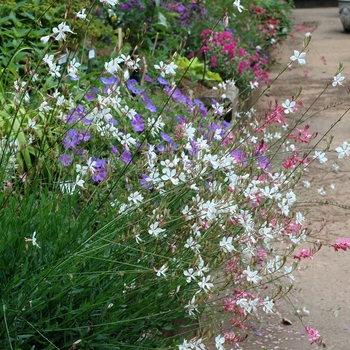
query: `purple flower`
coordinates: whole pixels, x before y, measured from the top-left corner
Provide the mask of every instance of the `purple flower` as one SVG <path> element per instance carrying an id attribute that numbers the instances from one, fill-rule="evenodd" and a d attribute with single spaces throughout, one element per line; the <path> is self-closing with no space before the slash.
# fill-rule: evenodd
<path id="1" fill-rule="evenodd" d="M 142 186 L 142 187 L 147 189 L 150 190 L 153 188 L 153 181 L 150 181 L 150 179 L 148 175 L 144 174 L 143 175 L 142 173 L 140 182 Z"/>
<path id="2" fill-rule="evenodd" d="M 231 155 L 236 161 L 240 163 L 240 165 L 247 165 L 247 160 L 246 156 L 243 151 L 238 150 L 234 150 L 231 154 Z"/>
<path id="3" fill-rule="evenodd" d="M 67 115 L 66 118 L 65 118 L 68 124 L 72 124 L 83 119 L 87 113 L 87 111 L 85 107 L 79 104 L 78 105 L 76 108 L 72 108 Z"/>
<path id="4" fill-rule="evenodd" d="M 141 102 L 144 102 L 146 106 L 147 109 L 151 112 L 155 113 L 157 110 L 155 106 L 153 104 L 150 99 L 147 95 L 148 94 L 144 93 L 142 94 L 143 98 L 142 97 Z"/>
<path id="5" fill-rule="evenodd" d="M 157 110 L 155 105 L 154 105 L 150 102 L 146 102 L 146 107 L 150 112 L 155 113 Z"/>
<path id="6" fill-rule="evenodd" d="M 102 77 L 100 78 L 101 82 L 106 86 L 104 90 L 102 91 L 106 94 L 107 94 L 109 89 L 113 89 L 114 87 L 118 86 L 119 82 L 118 78 L 114 76 L 112 76 L 108 78 Z"/>
<path id="7" fill-rule="evenodd" d="M 89 90 L 89 91 L 85 96 L 85 100 L 87 101 L 91 101 L 95 99 L 98 91 L 99 89 L 96 87 L 94 87 Z"/>
<path id="8" fill-rule="evenodd" d="M 257 156 L 257 161 L 258 165 L 260 168 L 260 169 L 264 170 L 268 170 L 271 166 L 270 159 L 268 157 L 264 156 L 259 156 L 258 158 Z"/>
<path id="9" fill-rule="evenodd" d="M 186 97 L 181 93 L 182 92 L 178 89 L 173 90 L 175 91 L 171 90 L 167 93 L 175 100 L 180 103 L 185 103 L 186 101 Z"/>
<path id="10" fill-rule="evenodd" d="M 181 123 L 186 123 L 186 118 L 185 117 L 177 116 L 176 115 L 176 119 Z"/>
<path id="11" fill-rule="evenodd" d="M 172 141 L 172 140 L 169 135 L 163 132 L 161 132 L 160 135 L 162 139 L 168 143 L 171 143 Z"/>
<path id="12" fill-rule="evenodd" d="M 63 140 L 63 146 L 65 149 L 70 148 L 74 148 L 81 142 L 79 139 L 79 134 L 76 129 L 69 129 Z"/>
<path id="13" fill-rule="evenodd" d="M 168 85 L 168 83 L 164 78 L 160 77 L 157 79 L 160 84 L 164 85 Z"/>
<path id="14" fill-rule="evenodd" d="M 104 180 L 106 175 L 106 169 L 107 165 L 105 161 L 101 159 L 94 157 L 91 158 L 91 163 L 94 162 L 92 168 L 92 179 L 97 182 L 100 181 Z M 90 161 L 89 162 L 88 160 L 87 165 L 89 165 Z"/>
<path id="15" fill-rule="evenodd" d="M 161 152 L 165 152 L 166 151 L 166 147 L 163 145 L 158 145 L 156 148 L 157 151 Z"/>
<path id="16" fill-rule="evenodd" d="M 112 143 L 111 148 L 111 150 L 113 154 L 118 154 L 119 152 L 117 148 L 118 147 L 115 147 Z"/>
<path id="17" fill-rule="evenodd" d="M 96 168 L 105 167 L 107 165 L 105 161 L 103 159 L 99 159 L 99 158 L 92 157 L 92 160 L 96 162 L 95 167 Z"/>
<path id="18" fill-rule="evenodd" d="M 198 107 L 200 112 L 204 118 L 207 116 L 207 110 L 203 102 L 197 99 L 195 99 L 194 102 Z"/>
<path id="19" fill-rule="evenodd" d="M 132 162 L 132 156 L 130 152 L 128 151 L 124 151 L 122 155 L 121 154 L 121 159 L 124 163 L 128 165 L 129 164 Z"/>
<path id="20" fill-rule="evenodd" d="M 144 129 L 144 124 L 141 116 L 137 114 L 133 117 L 133 118 L 131 122 L 132 127 L 133 127 L 135 132 L 142 132 Z"/>
<path id="21" fill-rule="evenodd" d="M 79 148 L 81 149 L 73 149 L 72 152 L 74 155 L 76 155 L 74 154 L 81 155 L 84 159 L 84 155 L 85 149 L 83 148 Z"/>
<path id="22" fill-rule="evenodd" d="M 128 89 L 135 95 L 139 95 L 143 93 L 145 89 L 136 89 L 135 86 L 136 85 L 138 84 L 136 80 L 135 79 L 131 79 L 126 82 L 126 84 Z"/>
<path id="23" fill-rule="evenodd" d="M 145 73 L 144 78 L 145 80 L 152 83 L 153 81 L 153 79 L 147 75 Z"/>
<path id="24" fill-rule="evenodd" d="M 113 76 L 112 76 L 108 78 L 102 77 L 100 78 L 101 82 L 107 86 L 105 87 L 109 87 L 113 85 L 118 85 L 119 83 L 119 81 L 117 77 Z"/>
<path id="25" fill-rule="evenodd" d="M 66 154 L 61 154 L 59 158 L 60 163 L 64 166 L 68 166 L 70 165 L 72 161 L 72 157 L 70 155 Z"/>
<path id="26" fill-rule="evenodd" d="M 92 176 L 92 180 L 97 182 L 100 181 L 104 180 L 105 178 L 105 174 L 106 176 L 105 171 L 106 171 L 105 167 L 99 167 L 101 168 L 97 168 L 93 173 Z"/>
<path id="27" fill-rule="evenodd" d="M 232 127 L 230 123 L 224 120 L 223 119 L 222 124 L 226 129 L 231 129 L 231 127 Z"/>
<path id="28" fill-rule="evenodd" d="M 87 142 L 91 137 L 91 133 L 87 130 L 81 130 L 79 133 L 79 140 Z"/>

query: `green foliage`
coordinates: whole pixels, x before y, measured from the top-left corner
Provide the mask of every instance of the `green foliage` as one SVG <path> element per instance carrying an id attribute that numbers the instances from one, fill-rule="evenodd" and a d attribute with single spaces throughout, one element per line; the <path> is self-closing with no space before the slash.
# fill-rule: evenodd
<path id="1" fill-rule="evenodd" d="M 207 82 L 220 82 L 223 80 L 218 73 L 211 72 L 210 70 L 206 68 L 204 62 L 199 62 L 198 58 L 194 58 L 190 60 L 182 56 L 176 58 L 175 62 L 178 66 L 180 75 L 185 77 L 194 81 L 199 81 L 203 79 Z"/>
<path id="2" fill-rule="evenodd" d="M 70 349 L 76 341 L 83 339 L 79 347 L 86 349 L 120 349 L 131 348 L 137 344 L 137 349 L 169 345 L 173 342 L 172 337 L 164 342 L 164 335 L 170 330 L 176 328 L 175 321 L 186 320 L 185 310 L 181 311 L 176 307 L 177 295 L 170 296 L 182 282 L 173 276 L 168 279 L 155 279 L 152 260 L 148 258 L 154 254 L 154 258 L 165 253 L 164 248 L 144 252 L 149 257 L 144 260 L 133 237 L 131 223 L 143 225 L 133 221 L 133 215 L 124 216 L 114 219 L 109 213 L 109 203 L 102 205 L 97 197 L 85 207 L 79 205 L 79 195 L 66 195 L 57 191 L 51 192 L 35 186 L 31 188 L 31 194 L 0 197 L 3 209 L 1 213 L 0 226 L 2 233 L 0 241 L 0 253 L 2 257 L 0 265 L 0 274 L 2 306 L 0 310 L 1 319 L 4 320 L 0 329 L 1 348 L 29 350 L 33 348 L 48 349 Z M 36 232 L 37 246 L 32 243 L 33 232 Z M 189 319 L 183 323 L 184 331 L 191 322 Z"/>

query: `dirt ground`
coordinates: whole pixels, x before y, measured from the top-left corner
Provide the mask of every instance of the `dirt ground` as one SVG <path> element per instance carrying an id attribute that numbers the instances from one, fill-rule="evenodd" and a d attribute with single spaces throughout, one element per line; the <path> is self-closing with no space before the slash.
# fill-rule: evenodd
<path id="1" fill-rule="evenodd" d="M 244 350 L 267 349 L 292 350 L 317 349 L 317 344 L 310 346 L 304 327 L 309 326 L 318 330 L 323 337 L 324 345 L 327 349 L 350 350 L 350 252 L 336 251 L 328 245 L 335 242 L 338 237 L 350 237 L 350 157 L 345 158 L 340 164 L 337 172 L 332 171 L 331 166 L 337 159 L 337 153 L 329 155 L 327 165 L 313 163 L 305 178 L 313 183 L 308 191 L 301 186 L 300 191 L 302 200 L 299 210 L 308 211 L 307 220 L 312 232 L 310 240 L 320 240 L 324 245 L 312 260 L 308 259 L 301 262 L 299 271 L 294 271 L 295 281 L 293 290 L 289 295 L 289 300 L 280 302 L 279 312 L 270 316 L 264 315 L 252 319 L 248 337 L 241 345 Z M 333 134 L 334 138 L 331 149 L 335 149 L 345 141 L 350 142 L 350 112 L 345 114 L 341 122 L 335 125 L 328 135 L 323 136 L 338 119 L 350 106 L 349 98 L 350 84 L 350 34 L 344 33 L 339 17 L 337 8 L 319 8 L 315 9 L 298 9 L 293 12 L 295 28 L 293 37 L 288 38 L 284 44 L 276 50 L 277 63 L 270 72 L 271 79 L 279 73 L 281 66 L 289 62 L 294 50 L 301 51 L 306 32 L 312 30 L 312 39 L 306 57 L 306 65 L 302 66 L 293 63 L 293 70 L 287 71 L 274 83 L 261 100 L 260 105 L 276 99 L 281 103 L 293 96 L 301 85 L 303 86 L 302 97 L 303 104 L 299 112 L 306 112 L 311 131 L 318 132 L 318 138 L 313 142 L 321 141 L 318 146 L 320 150 L 325 147 L 327 137 Z M 326 85 L 333 81 L 339 62 L 344 62 L 345 68 L 342 74 L 345 78 L 343 87 L 331 87 L 313 104 Z M 319 204 L 324 200 L 333 201 L 348 207 L 347 209 L 334 205 Z M 323 186 L 327 194 L 322 196 L 316 192 Z M 291 324 L 282 323 L 283 318 L 290 320 Z M 335 107 L 331 107 L 334 103 L 346 101 Z M 336 186 L 333 190 L 330 186 L 331 182 Z M 296 310 L 300 310 L 299 317 Z"/>

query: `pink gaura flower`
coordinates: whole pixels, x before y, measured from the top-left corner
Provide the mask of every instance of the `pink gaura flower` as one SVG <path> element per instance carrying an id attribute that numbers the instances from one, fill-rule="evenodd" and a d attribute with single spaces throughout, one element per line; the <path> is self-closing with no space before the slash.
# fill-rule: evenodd
<path id="1" fill-rule="evenodd" d="M 310 258 L 312 261 L 313 257 L 313 251 L 310 249 L 301 249 L 299 254 L 296 255 L 295 254 L 293 258 L 300 261 L 302 259 L 306 258 Z"/>
<path id="2" fill-rule="evenodd" d="M 311 328 L 306 326 L 305 328 L 307 333 L 308 333 L 309 340 L 311 345 L 314 343 L 320 343 L 322 340 L 322 338 L 317 330 Z"/>
<path id="3" fill-rule="evenodd" d="M 338 238 L 335 244 L 331 244 L 335 251 L 338 251 L 340 249 L 346 251 L 349 247 L 350 249 L 350 238 L 341 237 L 339 238 Z"/>

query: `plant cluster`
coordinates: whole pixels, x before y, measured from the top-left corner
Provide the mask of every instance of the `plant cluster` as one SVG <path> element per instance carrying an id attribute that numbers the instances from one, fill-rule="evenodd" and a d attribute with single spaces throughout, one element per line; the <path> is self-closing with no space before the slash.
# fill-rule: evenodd
<path id="1" fill-rule="evenodd" d="M 81 22 L 88 22 L 85 12 L 92 13 L 94 8 L 67 11 L 76 21 L 70 22 L 68 17 L 43 34 L 40 40 L 48 45 L 28 63 L 22 75 L 7 70 L 0 97 L 0 118 L 1 134 L 0 153 L 2 190 L 0 194 L 1 256 L 0 274 L 2 298 L 0 340 L 1 348 L 22 349 L 121 349 L 134 348 L 205 349 L 205 344 L 211 336 L 210 325 L 221 321 L 223 317 L 209 311 L 219 304 L 232 325 L 214 334 L 216 348 L 222 350 L 226 346 L 239 348 L 244 340 L 244 330 L 247 319 L 259 309 L 267 313 L 274 312 L 276 301 L 286 295 L 293 286 L 293 272 L 301 259 L 311 257 L 320 247 L 316 245 L 306 250 L 294 251 L 309 238 L 304 215 L 295 207 L 297 200 L 296 187 L 305 169 L 314 161 L 325 162 L 325 153 L 314 150 L 310 143 L 314 135 L 301 125 L 304 119 L 297 103 L 300 96 L 294 96 L 263 114 L 254 109 L 237 114 L 231 124 L 223 120 L 226 109 L 220 102 L 235 81 L 226 80 L 215 86 L 216 95 L 209 109 L 199 100 L 180 90 L 176 76 L 178 64 L 170 58 L 156 61 L 141 82 L 135 79 L 135 72 L 140 71 L 142 62 L 137 55 L 120 52 L 114 54 L 101 64 L 103 70 L 90 73 L 70 48 Z M 213 31 L 211 44 L 232 45 L 223 55 L 230 55 L 236 50 L 233 61 L 239 57 L 263 77 L 260 58 L 234 42 L 233 34 L 228 31 L 220 35 Z M 114 0 L 100 1 L 106 11 L 118 11 L 117 6 L 136 5 L 135 1 L 119 4 Z M 305 64 L 307 42 L 301 52 L 295 50 L 290 62 Z M 341 66 L 329 86 L 338 87 L 344 79 Z M 311 342 L 320 342 L 318 331 L 306 326 Z M 334 249 L 349 249 L 348 239 L 341 239 L 333 245 Z M 348 143 L 335 150 L 340 158 L 350 154 Z M 248 65 L 236 63 L 244 82 Z M 287 119 L 293 113 L 301 113 L 289 126 Z M 242 10 L 241 2 L 235 0 L 236 11 Z M 185 12 L 175 3 L 180 14 Z M 213 313 L 215 318 L 202 317 Z"/>

